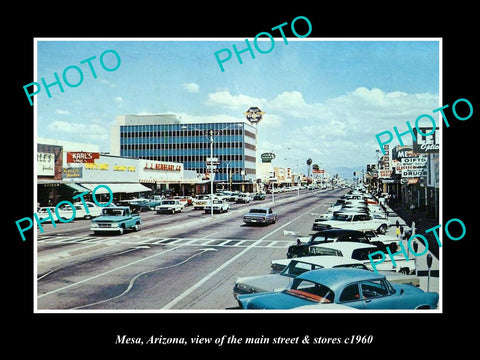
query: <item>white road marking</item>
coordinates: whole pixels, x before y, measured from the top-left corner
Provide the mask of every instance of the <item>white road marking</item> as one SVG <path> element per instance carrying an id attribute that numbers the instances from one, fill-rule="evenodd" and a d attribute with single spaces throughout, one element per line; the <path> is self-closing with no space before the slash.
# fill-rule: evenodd
<path id="1" fill-rule="evenodd" d="M 139 263 L 150 259 L 174 250 L 181 247 L 183 245 L 178 245 L 180 246 L 174 247 L 169 249 L 155 254 L 142 259 L 137 260 L 127 264 L 111 269 L 107 271 L 88 278 L 82 280 L 71 284 L 46 293 L 36 297 L 38 299 L 56 293 L 80 284 L 88 282 L 95 279 L 106 275 L 122 269 Z"/>
<path id="2" fill-rule="evenodd" d="M 165 305 L 162 309 L 170 309 L 201 286 L 210 279 L 221 271 L 246 253 L 260 243 L 265 239 L 280 230 L 289 225 L 303 216 L 310 213 L 311 209 L 310 208 L 307 212 L 303 213 L 292 220 L 272 231 L 261 238 L 255 241 L 239 253 L 224 263 L 219 267 L 203 278 L 188 289 Z M 317 207 L 321 205 L 317 205 Z"/>

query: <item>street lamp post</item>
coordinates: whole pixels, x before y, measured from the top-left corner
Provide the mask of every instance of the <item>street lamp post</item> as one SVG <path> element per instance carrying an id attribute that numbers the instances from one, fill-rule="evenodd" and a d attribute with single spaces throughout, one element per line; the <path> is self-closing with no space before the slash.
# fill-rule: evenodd
<path id="1" fill-rule="evenodd" d="M 211 206 L 210 205 L 211 215 L 210 215 L 213 219 L 213 180 L 214 176 L 212 176 L 213 168 L 213 129 L 211 129 L 210 132 L 210 178 L 210 182 L 211 192 L 210 196 Z"/>
<path id="2" fill-rule="evenodd" d="M 214 167 L 213 150 L 215 130 L 210 129 L 208 135 L 209 133 L 210 149 L 210 161 L 207 160 L 207 166 L 210 170 L 209 177 L 210 175 L 210 198 L 211 210 L 210 215 L 213 219 L 213 198 L 214 192 L 213 187 L 214 189 L 213 180 L 214 176 L 212 176 L 212 171 L 213 173 Z M 243 126 L 240 124 L 234 124 L 221 129 L 216 130 L 218 132 L 229 129 L 235 126 Z M 200 129 L 193 127 L 194 130 L 199 131 L 205 131 Z M 186 125 L 182 125 L 182 129 L 186 129 L 187 127 Z M 208 164 L 209 162 L 211 164 L 209 166 Z"/>

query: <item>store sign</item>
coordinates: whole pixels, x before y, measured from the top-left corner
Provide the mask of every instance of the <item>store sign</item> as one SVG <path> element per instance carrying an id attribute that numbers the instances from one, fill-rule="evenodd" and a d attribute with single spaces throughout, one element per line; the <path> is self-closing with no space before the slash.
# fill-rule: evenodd
<path id="1" fill-rule="evenodd" d="M 415 153 L 430 153 L 439 152 L 440 135 L 437 127 L 434 133 L 427 136 L 422 135 L 418 133 L 417 128 L 413 129 L 416 139 L 413 143 L 413 148 Z M 432 128 L 419 128 L 420 132 L 424 134 L 428 134 L 432 132 Z"/>
<path id="2" fill-rule="evenodd" d="M 134 166 L 116 165 L 114 165 L 113 170 L 116 171 L 125 171 L 134 172 L 136 171 L 136 167 Z"/>
<path id="3" fill-rule="evenodd" d="M 90 170 L 108 170 L 109 168 L 109 164 L 107 163 L 99 163 L 101 164 L 95 163 L 85 163 L 85 169 Z"/>
<path id="4" fill-rule="evenodd" d="M 100 153 L 96 152 L 67 152 L 67 163 L 94 163 L 95 159 L 99 159 L 100 155 Z"/>
<path id="5" fill-rule="evenodd" d="M 427 175 L 427 164 L 428 158 L 425 156 L 418 156 L 420 157 L 402 158 L 401 161 L 401 165 L 399 168 L 397 165 L 397 170 L 401 170 L 402 177 L 406 178 L 423 177 Z"/>
<path id="6" fill-rule="evenodd" d="M 251 107 L 245 112 L 246 118 L 252 124 L 260 122 L 264 113 L 257 107 Z"/>
<path id="7" fill-rule="evenodd" d="M 180 164 L 159 163 L 146 163 L 144 169 L 145 170 L 149 170 L 168 171 L 181 171 L 182 169 L 182 165 Z"/>
<path id="8" fill-rule="evenodd" d="M 401 174 L 403 178 L 411 178 L 426 177 L 427 175 L 427 171 L 426 169 L 424 170 L 402 170 Z"/>
<path id="9" fill-rule="evenodd" d="M 40 176 L 54 176 L 55 174 L 55 155 L 51 153 L 37 153 L 37 175 Z"/>
<path id="10" fill-rule="evenodd" d="M 385 170 L 382 169 L 378 171 L 379 178 L 390 178 L 392 174 L 393 170 L 388 169 L 386 170 Z"/>
<path id="11" fill-rule="evenodd" d="M 82 178 L 82 172 L 83 168 L 79 167 L 77 168 L 63 168 L 62 171 L 62 179 L 69 178 Z"/>

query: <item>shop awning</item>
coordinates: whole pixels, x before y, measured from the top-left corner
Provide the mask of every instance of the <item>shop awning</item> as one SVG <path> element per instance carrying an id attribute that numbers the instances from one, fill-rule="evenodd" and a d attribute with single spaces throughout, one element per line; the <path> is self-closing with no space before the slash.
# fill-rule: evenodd
<path id="1" fill-rule="evenodd" d="M 85 187 L 80 185 L 81 184 L 71 183 L 63 183 L 63 185 L 67 186 L 74 190 L 75 191 L 82 193 L 83 192 L 91 190 L 91 189 Z"/>
<path id="2" fill-rule="evenodd" d="M 153 191 L 151 189 L 139 183 L 113 183 L 91 184 L 82 183 L 80 185 L 92 191 L 99 185 L 104 185 L 108 186 L 113 193 L 133 193 L 140 192 Z M 108 192 L 105 187 L 101 187 L 94 192 L 97 194 L 107 194 Z"/>

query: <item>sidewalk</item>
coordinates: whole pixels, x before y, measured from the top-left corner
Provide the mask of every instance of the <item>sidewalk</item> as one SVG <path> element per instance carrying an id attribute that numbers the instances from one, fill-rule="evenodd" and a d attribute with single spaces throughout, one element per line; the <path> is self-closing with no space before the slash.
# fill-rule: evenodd
<path id="1" fill-rule="evenodd" d="M 413 211 L 413 218 L 415 222 L 416 234 L 422 234 L 428 240 L 429 248 L 425 254 L 418 256 L 414 256 L 408 248 L 408 238 L 402 239 L 402 244 L 407 253 L 409 261 L 415 261 L 416 266 L 416 274 L 420 280 L 420 288 L 425 291 L 431 291 L 440 293 L 440 266 L 438 250 L 438 245 L 432 233 L 425 234 L 425 230 L 437 225 L 436 220 L 426 217 L 424 213 L 417 211 Z M 404 226 L 404 233 L 411 230 L 412 213 L 407 214 L 401 209 L 392 209 L 387 204 L 388 216 L 390 226 L 386 234 L 392 236 L 396 236 L 396 221 L 398 220 L 400 226 Z M 421 241 L 418 241 L 418 247 L 416 253 L 421 254 L 425 251 L 425 247 Z M 428 254 L 432 255 L 432 264 L 430 270 L 430 279 L 429 276 L 429 271 L 427 263 L 427 258 Z"/>

